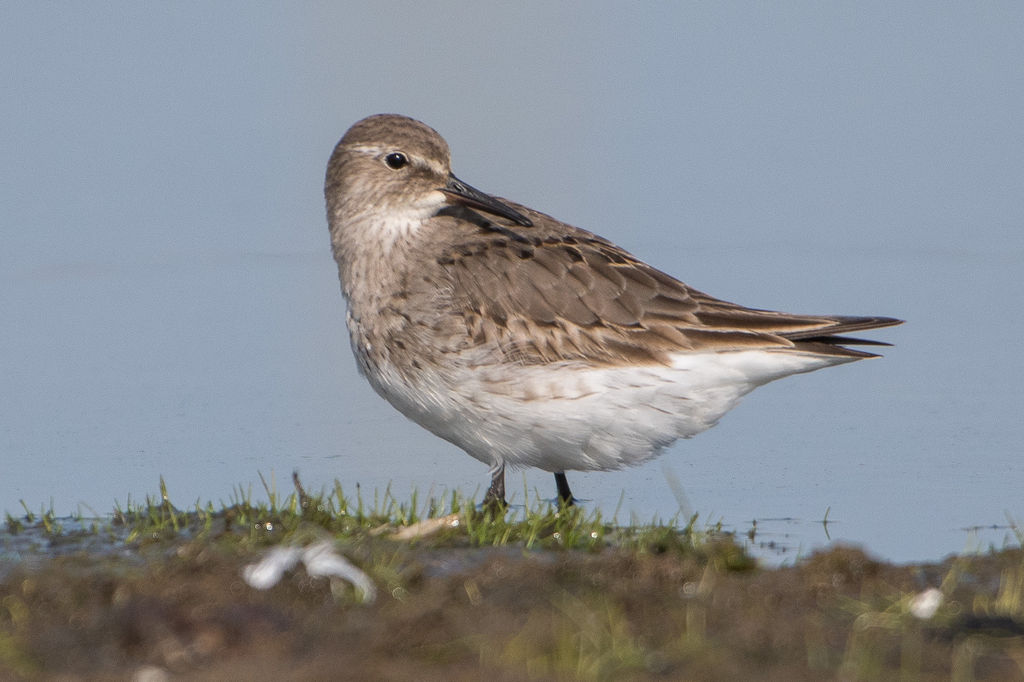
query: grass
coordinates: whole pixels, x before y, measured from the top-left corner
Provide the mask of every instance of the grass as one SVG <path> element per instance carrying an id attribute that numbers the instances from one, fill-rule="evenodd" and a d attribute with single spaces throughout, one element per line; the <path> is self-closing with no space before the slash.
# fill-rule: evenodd
<path id="1" fill-rule="evenodd" d="M 0 563 L 0 678 L 131 677 L 140 665 L 153 665 L 183 677 L 319 678 L 343 668 L 363 678 L 429 676 L 459 679 L 621 679 L 674 678 L 1011 679 L 1024 677 L 1024 554 L 1019 549 L 957 557 L 939 564 L 899 567 L 875 562 L 858 550 L 836 547 L 773 570 L 759 569 L 733 536 L 694 517 L 626 526 L 586 508 L 559 506 L 533 492 L 522 504 L 497 511 L 456 493 L 400 500 L 388 489 L 367 495 L 358 487 L 347 491 L 338 483 L 310 494 L 296 477 L 286 493 L 264 480 L 262 494 L 238 487 L 225 501 L 177 506 L 161 479 L 158 494 L 119 506 L 105 519 L 57 518 L 50 507 L 8 516 Z M 325 541 L 371 577 L 380 597 L 365 605 L 349 585 L 293 570 L 277 585 L 261 592 L 244 586 L 240 570 L 278 545 L 304 547 Z M 11 553 L 37 558 L 10 562 Z M 927 595 L 933 608 L 921 611 Z M 1011 518 L 1019 542 L 1024 536 Z"/>
<path id="2" fill-rule="evenodd" d="M 680 524 L 678 519 L 638 526 L 621 526 L 604 518 L 600 511 L 556 504 L 535 494 L 528 503 L 499 510 L 481 507 L 456 491 L 422 501 L 415 491 L 408 501 L 400 501 L 388 488 L 366 500 L 357 485 L 354 495 L 347 493 L 337 480 L 328 490 L 310 495 L 295 475 L 293 492 L 283 494 L 261 477 L 266 499 L 255 500 L 252 489 L 237 489 L 219 506 L 197 502 L 185 509 L 174 506 L 161 476 L 158 496 L 116 507 L 109 523 L 123 532 L 126 543 L 146 543 L 186 536 L 202 538 L 231 532 L 241 544 L 257 547 L 303 540 L 321 532 L 345 542 L 400 535 L 400 530 L 424 524 L 424 532 L 409 539 L 410 544 L 427 543 L 434 547 L 497 547 L 518 546 L 526 549 L 599 551 L 613 546 L 641 553 L 677 553 L 714 554 L 730 568 L 743 569 L 754 564 L 732 537 L 715 526 L 699 528 L 697 514 Z M 7 532 L 14 534 L 41 523 L 48 535 L 62 532 L 51 510 L 35 515 L 27 509 L 22 518 L 7 517 Z M 447 523 L 427 524 L 445 519 Z"/>

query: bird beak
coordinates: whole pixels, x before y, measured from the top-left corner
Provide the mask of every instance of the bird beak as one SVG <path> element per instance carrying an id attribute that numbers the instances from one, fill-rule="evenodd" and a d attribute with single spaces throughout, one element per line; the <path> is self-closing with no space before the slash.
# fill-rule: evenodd
<path id="1" fill-rule="evenodd" d="M 497 216 L 503 217 L 520 225 L 528 227 L 534 225 L 531 221 L 520 213 L 493 197 L 463 182 L 451 174 L 448 181 L 444 187 L 439 188 L 451 201 L 482 210 Z"/>

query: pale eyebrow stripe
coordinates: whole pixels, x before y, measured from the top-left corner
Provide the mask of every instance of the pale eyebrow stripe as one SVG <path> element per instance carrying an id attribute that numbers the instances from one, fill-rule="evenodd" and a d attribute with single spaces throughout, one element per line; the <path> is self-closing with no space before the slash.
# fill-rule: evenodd
<path id="1" fill-rule="evenodd" d="M 393 148 L 387 148 L 371 145 L 354 145 L 348 148 L 357 152 L 369 154 L 373 156 L 379 156 L 390 152 L 401 151 Z M 406 153 L 411 163 L 421 166 L 427 167 L 442 175 L 446 172 L 444 168 L 430 159 L 420 159 Z"/>
<path id="2" fill-rule="evenodd" d="M 378 155 L 383 154 L 386 150 L 383 148 L 378 146 L 362 145 L 354 145 L 349 148 L 355 151 L 363 153 L 368 153 L 374 155 Z"/>

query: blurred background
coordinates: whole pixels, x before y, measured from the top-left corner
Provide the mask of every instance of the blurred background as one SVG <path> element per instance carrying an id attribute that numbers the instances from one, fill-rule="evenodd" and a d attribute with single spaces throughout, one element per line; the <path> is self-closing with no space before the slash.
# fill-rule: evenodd
<path id="1" fill-rule="evenodd" d="M 161 474 L 176 505 L 228 501 L 238 488 L 263 497 L 259 473 L 288 493 L 294 468 L 311 491 L 333 484 L 423 499 L 455 489 L 481 497 L 488 481 L 486 467 L 406 420 L 375 395 L 354 369 L 324 215 L 322 175 L 332 147 L 353 121 L 390 111 L 420 118 L 447 137 L 456 174 L 471 184 L 601 234 L 701 290 L 742 304 L 795 312 L 892 315 L 909 322 L 874 336 L 897 344 L 883 358 L 789 379 L 758 390 L 714 429 L 635 470 L 568 476 L 577 496 L 621 522 L 691 515 L 744 532 L 757 519 L 758 541 L 775 541 L 794 557 L 832 539 L 861 544 L 878 556 L 904 562 L 1016 541 L 1007 518 L 1023 519 L 1021 310 L 1024 290 L 1024 7 L 1018 3 L 730 3 L 642 5 L 603 2 L 523 3 L 497 8 L 470 3 L 17 3 L 0 8 L 0 450 L 0 510 L 98 514 L 157 493 Z M 555 496 L 549 473 L 511 473 L 512 501 Z"/>

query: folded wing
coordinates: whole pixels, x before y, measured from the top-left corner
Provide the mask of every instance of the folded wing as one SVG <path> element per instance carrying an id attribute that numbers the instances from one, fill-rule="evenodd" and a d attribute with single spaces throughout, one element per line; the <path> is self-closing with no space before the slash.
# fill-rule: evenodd
<path id="1" fill-rule="evenodd" d="M 668 363 L 671 355 L 681 352 L 723 352 L 756 349 L 802 352 L 853 358 L 874 357 L 872 353 L 851 349 L 846 345 L 888 345 L 883 343 L 840 336 L 846 333 L 900 324 L 900 320 L 884 317 L 798 315 L 748 308 L 709 296 L 643 262 L 605 239 L 512 203 L 535 222 L 533 227 L 503 224 L 464 208 L 453 210 L 461 220 L 472 219 L 478 228 L 454 245 L 446 246 L 438 259 L 450 277 L 453 309 L 472 311 L 466 315 L 467 330 L 476 344 L 494 344 L 507 359 L 533 364 L 574 360 L 600 364 L 628 362 Z"/>

